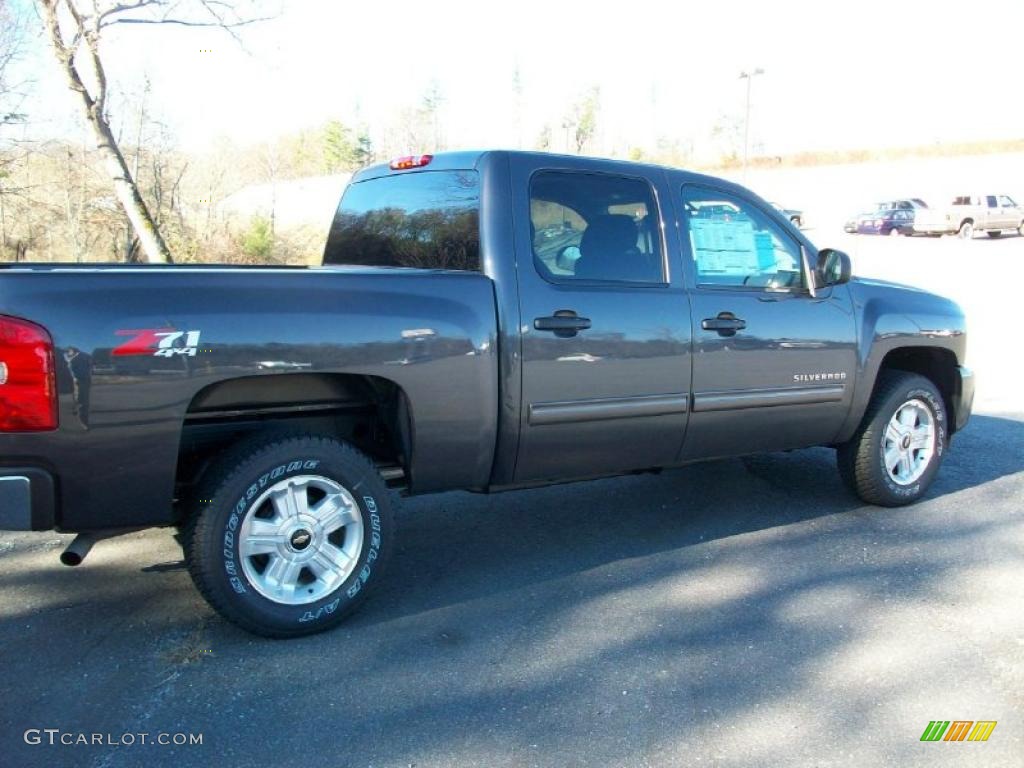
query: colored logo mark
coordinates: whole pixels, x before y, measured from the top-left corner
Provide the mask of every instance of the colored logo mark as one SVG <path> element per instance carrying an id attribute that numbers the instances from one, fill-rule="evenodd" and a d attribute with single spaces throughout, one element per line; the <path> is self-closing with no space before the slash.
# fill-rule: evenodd
<path id="1" fill-rule="evenodd" d="M 945 741 L 949 742 L 976 741 L 987 741 L 997 725 L 997 721 L 930 721 L 919 741 Z"/>

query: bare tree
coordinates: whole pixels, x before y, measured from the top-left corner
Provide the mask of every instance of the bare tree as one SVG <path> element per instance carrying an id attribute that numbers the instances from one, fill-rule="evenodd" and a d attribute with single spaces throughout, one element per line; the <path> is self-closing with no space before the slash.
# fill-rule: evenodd
<path id="1" fill-rule="evenodd" d="M 596 131 L 598 113 L 600 106 L 600 90 L 598 86 L 594 86 L 573 108 L 573 122 L 575 127 L 574 138 L 576 153 L 580 154 L 593 137 Z"/>
<path id="2" fill-rule="evenodd" d="M 0 129 L 22 121 L 24 117 L 20 110 L 25 97 L 24 83 L 16 80 L 13 70 L 16 62 L 22 53 L 26 30 L 23 14 L 16 12 L 7 0 L 0 0 Z M 9 147 L 6 137 L 0 136 L 0 258 L 6 254 L 8 247 L 8 234 L 6 197 L 13 191 L 9 187 L 9 172 L 8 167 L 15 160 L 8 151 Z"/>
<path id="3" fill-rule="evenodd" d="M 443 150 L 445 146 L 442 134 L 441 119 L 441 111 L 445 98 L 437 81 L 432 81 L 428 91 L 423 95 L 421 106 L 421 113 L 430 127 L 432 134 L 432 146 L 435 151 Z"/>
<path id="4" fill-rule="evenodd" d="M 24 16 L 16 12 L 7 0 L 0 0 L 0 127 L 20 121 L 25 117 L 20 111 L 21 104 L 24 99 L 23 83 L 15 81 L 13 71 L 15 63 L 23 51 L 23 47 L 26 31 Z"/>
<path id="5" fill-rule="evenodd" d="M 719 153 L 719 163 L 732 164 L 739 162 L 744 142 L 744 123 L 742 115 L 737 116 L 731 113 L 721 112 L 711 131 L 711 138 Z"/>
<path id="6" fill-rule="evenodd" d="M 138 185 L 112 130 L 108 106 L 108 77 L 101 50 L 103 32 L 117 25 L 169 24 L 193 27 L 220 27 L 237 38 L 236 28 L 263 19 L 238 17 L 233 2 L 219 0 L 36 0 L 39 7 L 58 62 L 72 91 L 78 94 L 86 120 L 93 132 L 99 152 L 113 183 L 116 196 L 135 232 L 147 260 L 152 263 L 168 263 L 172 261 L 171 253 L 149 208 L 140 193 Z"/>
<path id="7" fill-rule="evenodd" d="M 514 118 L 516 134 L 516 145 L 518 149 L 522 149 L 523 139 L 522 135 L 523 129 L 523 96 L 524 88 L 519 66 L 517 61 L 513 72 L 512 85 L 512 89 L 514 100 Z"/>
<path id="8" fill-rule="evenodd" d="M 552 142 L 552 129 L 550 123 L 545 123 L 542 127 L 534 144 L 534 148 L 540 151 L 547 152 L 551 150 Z"/>
<path id="9" fill-rule="evenodd" d="M 565 133 L 565 141 L 566 151 L 575 151 L 576 154 L 580 154 L 593 137 L 596 131 L 598 114 L 600 106 L 600 90 L 598 86 L 593 86 L 579 101 L 573 104 L 569 112 L 562 120 L 561 126 Z"/>

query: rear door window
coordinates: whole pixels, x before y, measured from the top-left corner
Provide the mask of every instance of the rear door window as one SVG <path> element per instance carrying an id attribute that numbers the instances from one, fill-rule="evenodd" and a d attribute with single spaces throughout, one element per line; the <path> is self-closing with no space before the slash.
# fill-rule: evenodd
<path id="1" fill-rule="evenodd" d="M 542 276 L 553 282 L 583 280 L 640 283 L 665 283 L 660 230 L 660 219 L 653 191 L 649 183 L 642 179 L 602 174 L 560 171 L 540 171 L 533 176 L 530 186 L 530 217 L 534 263 Z"/>
<path id="2" fill-rule="evenodd" d="M 323 259 L 324 265 L 351 265 L 473 271 L 480 271 L 479 210 L 480 206 L 479 177 L 475 170 L 447 170 L 395 174 L 353 183 L 345 192 L 331 228 Z"/>

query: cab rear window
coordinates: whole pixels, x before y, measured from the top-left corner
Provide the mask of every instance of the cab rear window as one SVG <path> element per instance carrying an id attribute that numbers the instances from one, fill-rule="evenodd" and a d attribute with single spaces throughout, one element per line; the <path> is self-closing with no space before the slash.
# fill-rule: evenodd
<path id="1" fill-rule="evenodd" d="M 350 265 L 472 271 L 480 271 L 479 203 L 479 176 L 474 170 L 446 170 L 394 174 L 351 184 L 344 195 L 331 227 L 323 259 L 324 265 Z"/>

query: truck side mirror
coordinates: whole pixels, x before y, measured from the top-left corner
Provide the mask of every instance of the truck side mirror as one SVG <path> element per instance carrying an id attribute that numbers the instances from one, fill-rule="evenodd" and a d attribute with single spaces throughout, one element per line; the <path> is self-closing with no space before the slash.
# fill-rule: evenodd
<path id="1" fill-rule="evenodd" d="M 816 270 L 819 287 L 826 287 L 844 284 L 850 280 L 852 272 L 851 260 L 848 255 L 844 252 L 830 248 L 824 248 L 818 254 Z"/>

